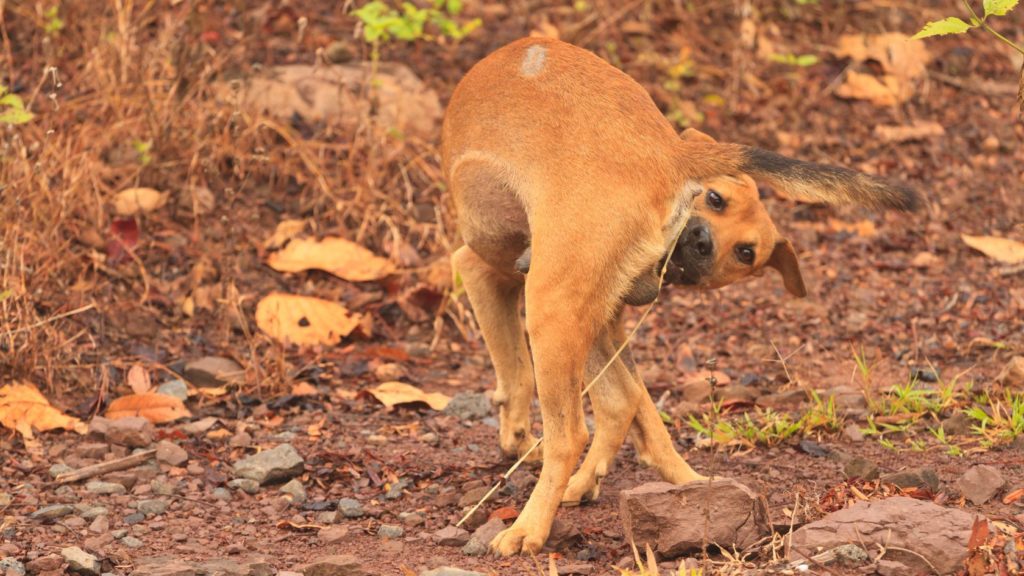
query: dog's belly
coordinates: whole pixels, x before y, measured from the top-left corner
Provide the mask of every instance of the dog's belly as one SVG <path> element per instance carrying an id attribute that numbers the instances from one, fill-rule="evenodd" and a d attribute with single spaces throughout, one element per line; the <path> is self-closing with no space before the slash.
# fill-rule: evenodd
<path id="1" fill-rule="evenodd" d="M 514 271 L 514 261 L 529 247 L 530 228 L 526 212 L 513 186 L 500 166 L 485 160 L 470 159 L 460 163 L 453 172 L 451 180 L 458 218 L 459 230 L 465 243 L 486 262 L 500 271 Z"/>

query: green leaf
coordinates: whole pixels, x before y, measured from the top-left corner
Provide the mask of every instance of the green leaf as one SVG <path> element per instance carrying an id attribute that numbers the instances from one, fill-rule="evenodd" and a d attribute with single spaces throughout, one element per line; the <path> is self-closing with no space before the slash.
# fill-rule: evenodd
<path id="1" fill-rule="evenodd" d="M 11 297 L 14 293 L 9 289 L 1 291 L 0 292 L 0 302 L 2 302 L 7 299 Z"/>
<path id="2" fill-rule="evenodd" d="M 14 108 L 23 109 L 24 107 L 24 103 L 20 96 L 13 94 L 0 92 L 1 96 L 0 97 L 0 106 L 6 106 Z"/>
<path id="3" fill-rule="evenodd" d="M 991 15 L 1002 16 L 1006 14 L 1018 4 L 1019 0 L 984 0 L 984 8 L 986 17 Z"/>
<path id="4" fill-rule="evenodd" d="M 816 55 L 812 54 L 803 54 L 796 57 L 796 65 L 800 67 L 807 67 L 812 66 L 818 63 L 819 59 Z"/>
<path id="5" fill-rule="evenodd" d="M 463 8 L 463 0 L 447 0 L 446 5 L 446 9 L 449 15 L 454 16 L 458 16 L 461 12 Z"/>
<path id="6" fill-rule="evenodd" d="M 914 39 L 920 39 L 935 36 L 954 34 L 962 34 L 975 26 L 973 26 L 956 17 L 948 17 L 947 19 L 927 23 L 919 32 L 912 37 Z"/>
<path id="7" fill-rule="evenodd" d="M 30 121 L 34 118 L 34 114 L 26 110 L 18 108 L 9 108 L 0 112 L 0 124 L 11 124 L 13 125 L 24 124 Z"/>

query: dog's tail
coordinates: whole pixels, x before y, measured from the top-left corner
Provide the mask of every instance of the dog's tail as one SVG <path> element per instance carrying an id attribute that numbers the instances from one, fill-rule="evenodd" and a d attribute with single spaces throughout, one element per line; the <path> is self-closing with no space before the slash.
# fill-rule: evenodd
<path id="1" fill-rule="evenodd" d="M 701 144 L 691 143 L 687 155 L 693 157 L 694 152 L 701 169 L 710 169 L 712 173 L 703 173 L 700 177 L 738 172 L 745 173 L 778 189 L 788 196 L 799 200 L 832 204 L 858 204 L 877 209 L 893 209 L 912 212 L 920 207 L 921 199 L 915 190 L 906 185 L 846 168 L 803 161 L 758 148 L 734 144 L 717 143 L 713 144 L 703 143 L 705 149 L 699 150 Z"/>

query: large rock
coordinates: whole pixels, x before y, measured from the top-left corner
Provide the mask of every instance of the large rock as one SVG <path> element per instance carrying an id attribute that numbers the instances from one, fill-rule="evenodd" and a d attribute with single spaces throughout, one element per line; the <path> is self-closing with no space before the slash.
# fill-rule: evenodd
<path id="1" fill-rule="evenodd" d="M 966 471 L 957 482 L 957 486 L 965 498 L 977 505 L 984 504 L 992 498 L 1006 485 L 1006 481 L 997 468 L 989 465 L 977 465 Z"/>
<path id="2" fill-rule="evenodd" d="M 234 466 L 235 475 L 242 478 L 247 478 L 258 482 L 262 485 L 270 483 L 286 481 L 302 472 L 304 468 L 304 460 L 291 444 L 282 444 L 272 449 L 266 450 L 238 461 Z"/>
<path id="3" fill-rule="evenodd" d="M 282 65 L 267 69 L 264 74 L 247 79 L 238 84 L 221 83 L 215 86 L 219 98 L 231 102 L 241 99 L 242 104 L 287 120 L 297 116 L 309 121 L 321 121 L 329 119 L 353 126 L 365 123 L 370 115 L 375 119 L 373 126 L 384 132 L 394 132 L 424 138 L 433 138 L 442 110 L 438 95 L 423 83 L 408 66 L 397 63 L 380 63 L 374 75 L 369 64 L 353 65 Z M 373 98 L 365 97 L 369 91 Z"/>
<path id="4" fill-rule="evenodd" d="M 333 555 L 318 558 L 309 563 L 302 566 L 298 570 L 305 576 L 366 576 L 368 573 L 354 556 L 348 555 Z"/>
<path id="5" fill-rule="evenodd" d="M 152 556 L 152 557 L 135 558 L 132 576 L 197 576 L 198 572 L 194 566 L 183 560 L 172 556 Z"/>
<path id="6" fill-rule="evenodd" d="M 947 508 L 932 503 L 901 496 L 878 501 L 860 502 L 800 528 L 792 536 L 792 550 L 795 556 L 809 557 L 819 552 L 847 544 L 857 544 L 871 548 L 876 544 L 888 548 L 886 559 L 903 563 L 918 573 L 931 573 L 931 569 L 922 558 L 926 558 L 940 574 L 959 572 L 968 553 L 967 546 L 975 516 L 959 509 Z M 904 548 L 912 553 L 902 552 L 897 548 Z"/>
<path id="7" fill-rule="evenodd" d="M 767 509 L 762 499 L 751 489 L 731 479 L 721 478 L 709 482 L 703 480 L 680 485 L 675 485 L 663 482 L 648 483 L 620 493 L 620 515 L 623 521 L 627 540 L 634 542 L 641 549 L 647 544 L 664 557 L 674 557 L 702 547 L 706 533 L 708 542 L 727 549 L 746 547 L 761 538 L 769 529 Z M 705 518 L 709 516 L 710 525 L 705 526 Z"/>

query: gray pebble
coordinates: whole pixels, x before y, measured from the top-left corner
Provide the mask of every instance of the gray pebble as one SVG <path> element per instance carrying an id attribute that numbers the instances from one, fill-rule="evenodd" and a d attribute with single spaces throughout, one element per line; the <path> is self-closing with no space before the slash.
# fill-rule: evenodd
<path id="1" fill-rule="evenodd" d="M 338 510 L 345 518 L 359 518 L 365 515 L 362 505 L 359 501 L 351 498 L 341 498 L 338 503 Z"/>
<path id="2" fill-rule="evenodd" d="M 391 538 L 393 539 L 402 537 L 404 534 L 404 530 L 401 526 L 384 524 L 378 528 L 378 535 L 383 538 Z"/>

